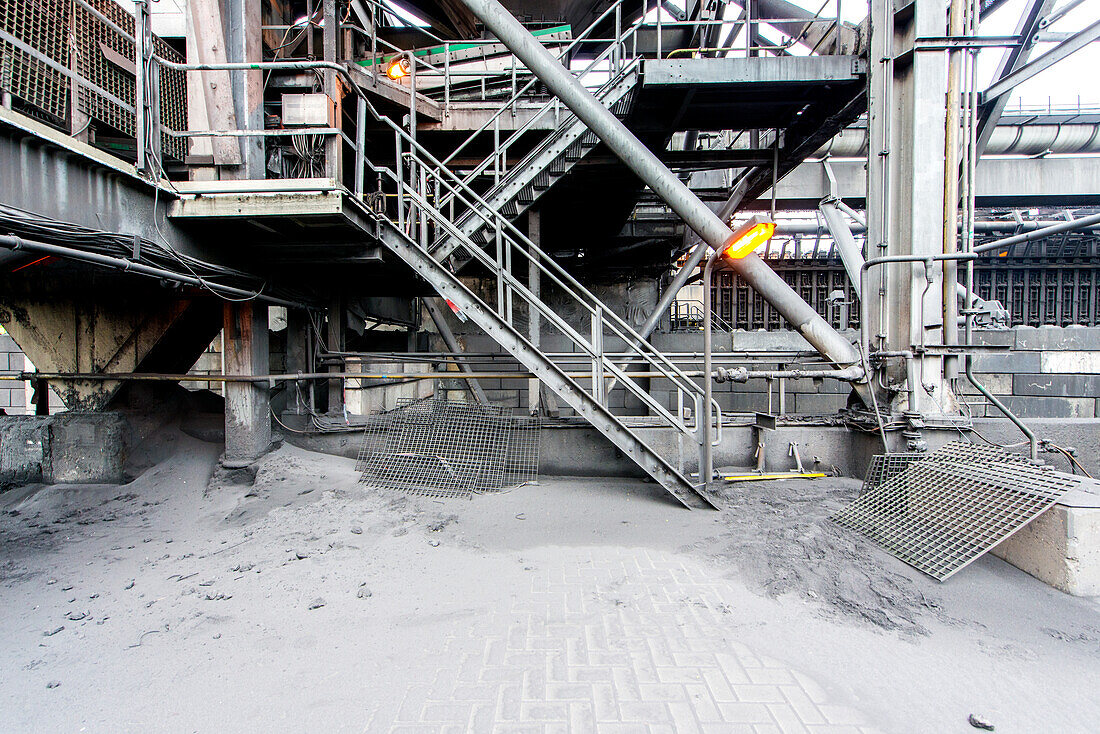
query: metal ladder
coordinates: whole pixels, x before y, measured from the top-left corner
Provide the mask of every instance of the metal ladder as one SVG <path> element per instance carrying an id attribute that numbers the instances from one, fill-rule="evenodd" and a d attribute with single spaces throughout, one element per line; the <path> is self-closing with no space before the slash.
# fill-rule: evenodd
<path id="1" fill-rule="evenodd" d="M 608 384 L 613 379 L 648 409 L 652 427 L 670 428 L 697 447 L 697 421 L 686 422 L 684 407 L 691 406 L 693 416 L 704 415 L 702 388 L 644 339 L 633 328 L 539 248 L 498 211 L 401 129 L 393 124 L 400 153 L 397 171 L 369 164 L 386 195 L 375 200 L 396 203 L 396 214 L 391 206 L 372 209 L 376 237 L 482 329 L 684 505 L 693 509 L 713 506 L 700 489 L 608 408 Z M 564 336 L 572 350 L 588 356 L 591 376 L 581 384 L 530 342 L 516 326 L 516 315 L 525 320 L 535 313 L 551 332 Z M 451 253 L 480 262 L 494 288 L 485 289 L 484 299 L 459 280 L 446 259 L 428 246 L 432 230 L 455 240 Z M 433 203 L 441 200 L 440 191 L 455 199 L 491 230 L 490 248 L 475 242 Z M 644 376 L 667 379 L 678 397 L 674 412 L 651 395 L 646 387 L 622 368 L 627 363 L 643 366 Z M 554 287 L 554 305 L 542 300 L 515 273 L 533 270 Z M 605 350 L 605 344 L 613 342 L 618 351 Z"/>

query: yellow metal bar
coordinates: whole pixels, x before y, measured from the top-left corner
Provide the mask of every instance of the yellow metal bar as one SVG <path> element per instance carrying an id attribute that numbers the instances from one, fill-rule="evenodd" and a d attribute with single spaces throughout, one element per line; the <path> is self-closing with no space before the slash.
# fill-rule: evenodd
<path id="1" fill-rule="evenodd" d="M 804 478 L 808 479 L 817 478 L 823 478 L 827 474 L 820 472 L 784 472 L 782 473 L 774 473 L 756 474 L 756 473 L 736 475 L 721 475 L 721 479 L 727 481 L 746 481 L 775 480 L 797 478 Z"/>

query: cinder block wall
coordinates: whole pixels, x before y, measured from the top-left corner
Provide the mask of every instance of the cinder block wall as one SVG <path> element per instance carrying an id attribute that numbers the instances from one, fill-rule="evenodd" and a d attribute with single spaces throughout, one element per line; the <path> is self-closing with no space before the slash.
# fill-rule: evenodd
<path id="1" fill-rule="evenodd" d="M 1100 327 L 1044 327 L 1019 327 L 1004 331 L 975 332 L 977 343 L 1010 347 L 1006 352 L 989 352 L 975 358 L 975 376 L 1021 418 L 1100 418 Z M 966 400 L 976 416 L 1000 417 L 1000 412 L 977 393 L 969 384 L 965 384 Z"/>
<path id="2" fill-rule="evenodd" d="M 1018 327 L 1008 330 L 975 332 L 976 343 L 1004 347 L 1004 351 L 988 351 L 975 358 L 975 376 L 1011 409 L 1023 418 L 1100 418 L 1100 327 Z M 850 387 L 836 380 L 784 380 L 784 409 L 789 414 L 818 415 L 834 413 L 846 406 Z M 724 412 L 780 412 L 779 381 L 772 381 L 770 404 L 767 380 L 756 379 L 743 383 L 715 384 L 715 395 Z M 809 345 L 795 332 L 739 332 L 715 334 L 714 351 L 724 353 L 809 350 Z M 481 381 L 489 397 L 498 405 L 518 408 L 527 406 L 527 378 L 492 378 Z M 703 345 L 700 332 L 656 333 L 651 342 L 665 353 L 700 353 Z M 959 382 L 963 401 L 975 417 L 1001 417 L 1000 413 L 963 377 Z M 455 329 L 465 349 L 472 352 L 501 352 L 500 348 L 486 335 L 474 332 L 467 324 Z M 645 414 L 639 402 L 618 389 L 611 395 L 611 408 L 625 415 Z M 669 380 L 652 379 L 649 392 L 670 409 L 676 408 L 676 394 Z M 569 351 L 565 339 L 559 335 L 543 334 L 542 349 L 548 352 Z M 498 363 L 475 368 L 485 371 L 521 371 L 517 364 Z M 573 372 L 583 372 L 590 367 L 578 361 L 567 368 Z M 607 339 L 606 347 L 609 351 L 622 347 Z M 845 334 L 855 342 L 856 332 L 850 331 Z"/>
<path id="3" fill-rule="evenodd" d="M 24 382 L 4 380 L 0 382 L 0 409 L 11 415 L 20 415 L 26 413 L 26 394 Z M 23 354 L 10 335 L 6 334 L 0 334 L 0 372 L 23 371 L 25 366 L 25 362 Z"/>

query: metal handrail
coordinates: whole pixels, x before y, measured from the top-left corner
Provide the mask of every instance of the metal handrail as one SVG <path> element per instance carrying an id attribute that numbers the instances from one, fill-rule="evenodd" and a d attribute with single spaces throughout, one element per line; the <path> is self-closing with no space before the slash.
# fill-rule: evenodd
<path id="1" fill-rule="evenodd" d="M 666 368 L 673 365 L 660 352 L 654 349 L 614 312 L 606 312 L 601 302 L 556 262 L 537 249 L 529 239 L 496 211 L 488 209 L 496 220 L 498 229 L 502 223 L 515 232 L 516 238 L 499 230 L 502 240 L 506 240 L 509 248 L 514 248 L 534 263 L 539 270 L 564 291 L 572 296 L 593 316 L 598 310 L 605 313 L 611 318 L 604 317 L 604 324 L 612 328 L 613 334 L 635 349 L 637 356 L 660 369 L 662 360 Z M 458 238 L 473 257 L 492 270 L 499 270 L 499 264 L 482 249 L 470 241 L 453 222 L 439 214 L 441 226 Z M 510 289 L 525 292 L 527 288 L 507 271 L 503 271 Z M 681 386 L 677 378 L 687 376 L 669 374 L 669 379 L 691 392 L 696 385 L 688 379 Z M 460 187 L 480 201 L 485 208 L 489 206 L 476 193 L 470 190 L 460 181 L 455 181 Z M 481 211 L 471 206 L 471 210 L 488 223 L 492 224 Z M 457 195 L 454 184 L 444 181 L 440 182 Z M 550 311 L 550 320 L 555 321 L 557 316 Z M 534 250 L 539 257 L 533 258 L 529 255 Z M 648 355 L 644 347 L 651 349 L 653 353 Z M 446 173 L 454 174 L 444 167 Z M 540 260 L 544 258 L 549 267 Z"/>
<path id="2" fill-rule="evenodd" d="M 449 163 L 479 135 L 489 129 L 503 113 L 507 109 L 519 100 L 535 83 L 537 79 L 533 77 L 506 102 L 502 104 L 498 110 L 471 134 L 448 156 L 444 159 L 444 163 Z M 607 18 L 610 13 L 620 11 L 623 0 L 615 0 L 615 2 L 610 6 L 564 49 L 558 56 L 558 60 L 562 61 L 579 42 L 587 36 L 590 31 Z M 590 64 L 582 74 L 591 72 L 592 64 Z M 589 44 L 595 41 L 588 39 Z M 537 117 L 544 113 L 540 113 Z"/>
<path id="3" fill-rule="evenodd" d="M 584 350 L 594 361 L 598 360 L 603 370 L 611 373 L 614 379 L 622 381 L 628 374 L 617 365 L 596 345 L 587 340 L 563 319 L 545 302 L 538 298 L 502 264 L 501 252 L 494 258 L 467 238 L 456 225 L 430 204 L 420 193 L 410 189 L 406 195 L 424 212 L 429 213 L 436 224 L 448 229 L 462 241 L 467 250 L 505 285 L 508 295 L 519 294 L 528 305 L 537 309 L 544 318 Z M 581 294 L 570 290 L 567 284 L 542 263 L 537 255 L 546 256 L 539 250 L 534 258 L 509 238 L 509 248 L 515 247 L 556 284 L 588 310 L 591 316 L 600 320 L 601 328 L 609 326 L 613 334 L 635 348 L 637 357 L 650 364 L 680 389 L 695 394 L 690 390 L 685 390 L 687 385 L 696 386 L 684 375 L 685 384 L 641 350 L 630 340 L 630 327 L 622 322 L 627 331 L 617 328 L 615 321 L 622 321 L 613 312 L 609 312 L 600 305 L 595 307 L 585 301 L 580 295 L 594 296 L 578 284 Z M 689 430 L 647 392 L 630 379 L 623 383 L 639 399 L 684 433 Z M 397 180 L 396 174 L 388 168 L 375 168 L 376 171 Z M 557 265 L 552 259 L 547 258 L 547 262 Z M 613 318 L 609 320 L 604 315 L 609 313 Z M 498 309 L 504 304 L 498 303 Z"/>
<path id="4" fill-rule="evenodd" d="M 547 105 L 512 133 L 493 153 L 465 175 L 463 179 L 469 183 L 485 172 L 491 163 L 503 153 L 506 157 L 506 151 L 524 134 L 533 128 L 536 122 L 552 109 L 552 105 Z M 610 89 L 636 66 L 637 59 L 613 73 L 609 73 L 609 79 L 596 90 L 595 95 L 599 98 L 606 90 Z M 611 44 L 578 75 L 582 77 L 591 72 L 597 64 L 607 59 L 615 44 Z M 570 113 L 569 118 L 561 123 L 557 129 L 562 129 L 576 121 L 575 116 Z M 531 153 L 533 154 L 539 150 L 554 136 L 550 135 Z M 491 119 L 495 119 L 509 105 L 505 104 Z M 629 35 L 627 32 L 616 44 L 624 42 Z M 459 150 L 457 150 L 444 161 L 449 162 Z M 630 30 L 632 31 L 641 26 L 637 24 Z"/>

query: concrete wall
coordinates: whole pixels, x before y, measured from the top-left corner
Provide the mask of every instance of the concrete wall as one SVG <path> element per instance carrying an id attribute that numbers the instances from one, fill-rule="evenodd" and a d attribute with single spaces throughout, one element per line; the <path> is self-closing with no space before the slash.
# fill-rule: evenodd
<path id="1" fill-rule="evenodd" d="M 396 408 L 402 400 L 414 400 L 427 398 L 434 394 L 436 380 L 363 378 L 365 379 L 348 379 L 345 383 L 344 397 L 347 413 L 355 415 L 370 415 Z M 423 362 L 403 363 L 377 362 L 349 359 L 346 367 L 347 371 L 377 374 L 399 372 L 426 372 L 431 370 L 431 364 Z"/>
<path id="2" fill-rule="evenodd" d="M 814 415 L 831 414 L 845 407 L 849 390 L 847 384 L 828 380 L 784 380 L 784 412 Z M 714 349 L 722 353 L 755 352 L 765 350 L 809 350 L 809 345 L 794 332 L 735 332 L 715 334 Z M 715 396 L 724 411 L 745 413 L 769 411 L 768 386 L 764 379 L 740 383 L 727 383 L 714 385 Z M 490 399 L 497 405 L 516 408 L 527 406 L 528 378 L 518 376 L 514 378 L 494 378 L 482 380 L 482 385 Z M 652 343 L 663 352 L 702 353 L 701 333 L 657 333 L 652 338 Z M 609 405 L 615 412 L 625 415 L 645 415 L 645 407 L 625 390 L 617 389 L 610 394 Z M 456 335 L 465 350 L 472 352 L 494 352 L 507 356 L 493 340 L 484 334 L 469 332 Z M 676 409 L 677 397 L 673 384 L 666 379 L 652 378 L 648 391 L 670 410 Z M 573 352 L 566 338 L 558 334 L 543 332 L 541 348 L 548 352 Z M 492 364 L 480 364 L 474 369 L 491 372 L 523 371 L 515 361 L 503 360 Z M 777 380 L 772 386 L 771 412 L 780 413 L 779 385 Z M 591 364 L 581 360 L 564 366 L 568 372 L 587 372 Z M 607 351 L 623 350 L 623 345 L 611 338 L 604 338 Z M 681 365 L 687 370 L 701 368 L 701 356 L 698 365 Z M 586 387 L 589 381 L 581 377 L 577 382 Z M 563 406 L 562 415 L 570 415 L 572 411 Z M 847 332 L 855 340 L 855 332 Z M 776 361 L 769 366 L 783 364 Z"/>
<path id="3" fill-rule="evenodd" d="M 1100 327 L 1052 327 L 1046 326 L 975 332 L 975 343 L 1006 348 L 982 353 L 975 360 L 975 376 L 1022 418 L 1100 418 Z M 845 408 L 850 390 L 846 384 L 831 380 L 783 380 L 783 413 L 805 415 L 828 415 Z M 781 413 L 779 380 L 772 383 L 770 403 L 767 380 L 757 379 L 742 383 L 715 384 L 715 395 L 724 411 L 736 413 L 757 412 Z M 776 351 L 808 351 L 810 346 L 794 332 L 737 331 L 715 334 L 714 352 L 731 354 Z M 527 405 L 527 379 L 520 377 L 482 380 L 482 385 L 495 403 L 516 408 Z M 701 353 L 702 337 L 697 331 L 653 334 L 652 343 L 664 353 Z M 1002 416 L 965 378 L 959 380 L 962 399 L 975 418 Z M 455 327 L 460 343 L 470 352 L 503 352 L 493 340 L 466 324 Z M 621 390 L 615 390 L 609 399 L 612 410 L 627 415 L 644 414 L 641 404 Z M 649 392 L 670 409 L 675 409 L 676 393 L 668 380 L 652 379 Z M 542 349 L 549 352 L 571 351 L 564 336 L 543 331 Z M 476 369 L 496 372 L 521 371 L 517 363 L 502 361 L 491 365 L 483 364 Z M 589 369 L 586 363 L 578 362 L 566 368 L 579 373 Z M 622 347 L 609 338 L 604 345 L 611 351 Z M 849 331 L 844 334 L 855 342 L 857 332 Z M 763 366 L 778 366 L 779 361 Z"/>
<path id="4" fill-rule="evenodd" d="M 987 353 L 975 358 L 975 373 L 996 396 L 1002 397 L 1005 404 L 1022 418 L 1091 418 L 1100 416 L 1100 327 L 1044 327 L 1019 327 L 1004 331 L 975 332 L 976 340 L 980 344 L 1006 345 L 1011 349 L 1001 353 Z M 966 384 L 964 393 L 974 415 L 995 417 L 1001 414 L 970 386 Z"/>

